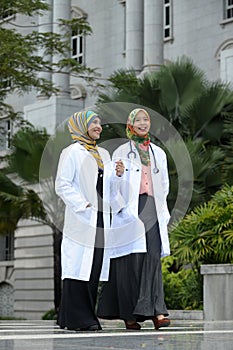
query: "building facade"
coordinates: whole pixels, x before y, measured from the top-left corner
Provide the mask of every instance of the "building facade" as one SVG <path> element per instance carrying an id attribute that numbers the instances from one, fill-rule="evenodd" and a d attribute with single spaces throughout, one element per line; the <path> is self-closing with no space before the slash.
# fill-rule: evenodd
<path id="1" fill-rule="evenodd" d="M 164 63 L 175 60 L 184 55 L 192 59 L 194 63 L 206 73 L 206 77 L 211 81 L 220 80 L 233 83 L 233 0 L 211 0 L 207 2 L 200 0 L 75 0 L 44 0 L 51 6 L 51 10 L 42 17 L 35 18 L 31 20 L 39 31 L 52 31 L 57 33 L 61 30 L 57 24 L 59 18 L 68 19 L 74 17 L 83 17 L 87 19 L 91 26 L 93 33 L 87 37 L 80 36 L 78 32 L 73 32 L 71 39 L 71 56 L 80 63 L 92 68 L 97 68 L 100 75 L 98 79 L 102 83 L 106 83 L 110 74 L 121 68 L 135 70 L 139 75 L 157 70 Z M 53 307 L 53 258 L 52 235 L 50 229 L 29 221 L 21 222 L 13 240 L 8 237 L 1 237 L 0 260 L 0 315 L 30 318 L 40 318 L 42 314 Z M 59 93 L 48 98 L 32 92 L 23 96 L 9 95 L 6 102 L 12 105 L 15 111 L 23 111 L 25 118 L 38 127 L 46 127 L 49 134 L 54 134 L 56 127 L 69 116 L 76 111 L 94 106 L 98 94 L 80 78 L 63 74 L 56 74 L 42 73 L 43 77 L 53 82 L 59 89 Z M 11 122 L 2 114 L 1 119 L 1 126 L 5 131 L 0 147 L 3 152 L 9 147 L 9 136 L 13 132 Z M 10 26 L 11 20 L 18 24 L 25 33 L 29 30 L 28 19 L 17 14 L 12 17 L 9 12 L 9 25 L 5 16 L 3 22 Z M 55 62 L 57 57 L 49 58 Z M 23 26 L 27 21 L 27 27 Z"/>

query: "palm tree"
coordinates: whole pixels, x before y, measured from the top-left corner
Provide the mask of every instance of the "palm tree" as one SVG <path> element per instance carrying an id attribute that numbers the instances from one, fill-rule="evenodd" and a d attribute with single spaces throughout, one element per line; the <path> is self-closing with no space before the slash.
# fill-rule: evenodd
<path id="1" fill-rule="evenodd" d="M 49 136 L 45 129 L 38 130 L 29 125 L 20 128 L 16 134 L 12 137 L 11 144 L 13 150 L 10 154 L 8 158 L 7 173 L 17 173 L 20 178 L 30 183 L 39 183 L 39 169 L 41 157 L 45 146 L 49 138 Z"/>
<path id="2" fill-rule="evenodd" d="M 60 251 L 61 240 L 62 234 L 61 229 L 62 225 L 61 221 L 63 204 L 56 196 L 54 190 L 54 176 L 49 179 L 43 180 L 43 188 L 46 194 L 46 200 L 43 196 L 41 189 L 39 196 L 33 189 L 27 189 L 28 186 L 39 183 L 40 164 L 43 153 L 50 136 L 43 130 L 38 130 L 32 127 L 27 126 L 20 129 L 13 137 L 11 141 L 13 151 L 8 157 L 8 165 L 3 171 L 8 174 L 15 173 L 24 181 L 21 185 L 17 185 L 5 174 L 1 173 L 0 182 L 1 186 L 0 199 L 1 203 L 0 220 L 0 232 L 6 233 L 7 232 L 13 233 L 17 226 L 19 220 L 23 218 L 29 218 L 34 219 L 52 228 L 53 236 L 54 264 L 54 301 L 55 309 L 57 312 L 60 301 L 61 285 L 61 274 Z M 7 209 L 8 217 L 6 221 L 5 214 L 4 214 Z M 56 162 L 54 162 L 54 174 L 55 172 Z M 51 157 L 55 157 L 54 153 L 50 154 Z"/>
<path id="3" fill-rule="evenodd" d="M 98 104 L 110 102 L 124 102 L 135 103 L 155 110 L 169 120 L 175 127 L 182 124 L 182 120 L 183 114 L 187 107 L 193 104 L 196 98 L 200 97 L 205 88 L 205 84 L 204 73 L 194 66 L 192 62 L 186 58 L 180 58 L 177 62 L 162 66 L 159 72 L 155 72 L 139 77 L 132 71 L 119 70 L 113 73 L 109 79 L 110 85 L 106 87 L 104 91 L 99 95 Z"/>
<path id="4" fill-rule="evenodd" d="M 224 160 L 224 152 L 215 146 L 207 147 L 201 138 L 193 140 L 189 138 L 184 142 L 192 162 L 193 178 L 194 183 L 191 200 L 189 205 L 189 209 L 193 208 L 197 205 L 206 201 L 215 193 L 215 189 L 221 187 L 222 182 L 221 169 L 218 165 Z M 174 208 L 176 203 L 179 185 L 178 180 L 179 175 L 183 177 L 183 182 L 182 186 L 184 189 L 183 191 L 179 189 L 180 196 L 182 196 L 181 201 L 181 206 L 183 206 L 184 196 L 185 198 L 185 188 L 190 186 L 189 181 L 193 179 L 189 178 L 190 174 L 185 175 L 185 170 L 181 173 L 178 174 L 177 165 L 169 152 L 166 152 L 168 160 L 169 167 L 170 189 L 168 197 L 168 203 L 170 211 Z M 176 155 L 182 154 L 179 142 L 175 141 L 171 141 L 168 149 L 173 149 L 173 156 Z M 186 180 L 185 177 L 189 176 Z M 168 143 L 164 145 L 167 146 Z"/>
<path id="5" fill-rule="evenodd" d="M 226 131 L 226 126 L 232 125 L 233 105 L 233 94 L 227 85 L 218 82 L 210 83 L 205 77 L 204 73 L 193 64 L 188 58 L 182 57 L 175 62 L 162 66 L 159 72 L 155 72 L 139 78 L 135 72 L 120 70 L 112 74 L 109 79 L 110 84 L 99 96 L 98 105 L 101 110 L 106 102 L 125 102 L 132 103 L 150 108 L 159 113 L 173 125 L 182 137 L 190 153 L 194 172 L 194 188 L 190 209 L 196 204 L 208 200 L 213 193 L 221 187 L 224 180 L 229 181 L 229 175 L 232 168 L 232 158 L 229 153 L 231 145 L 232 134 Z M 177 190 L 175 177 L 177 177 L 175 166 L 167 151 L 169 162 L 169 173 L 172 180 L 169 201 L 172 208 Z M 106 126 L 103 135 L 106 139 L 112 135 L 125 137 L 124 126 L 112 124 Z M 157 142 L 167 132 L 169 143 L 169 132 L 159 129 L 156 132 Z M 231 116 L 227 124 L 225 115 Z M 173 147 L 179 149 L 175 141 Z M 166 144 L 161 144 L 166 149 Z"/>
<path id="6" fill-rule="evenodd" d="M 36 219 L 44 223 L 46 222 L 46 213 L 44 209 L 43 204 L 41 200 L 37 194 L 32 190 L 23 188 L 22 186 L 16 184 L 2 171 L 0 171 L 0 182 L 1 186 L 0 195 L 0 234 L 13 234 L 16 229 L 19 220 L 25 218 L 31 218 Z"/>

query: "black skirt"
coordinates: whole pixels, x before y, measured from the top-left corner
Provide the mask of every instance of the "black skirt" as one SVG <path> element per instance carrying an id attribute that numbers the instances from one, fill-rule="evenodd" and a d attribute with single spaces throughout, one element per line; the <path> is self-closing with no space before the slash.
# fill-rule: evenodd
<path id="1" fill-rule="evenodd" d="M 141 322 L 154 316 L 162 314 L 167 316 L 168 312 L 164 301 L 164 297 L 161 266 L 160 256 L 161 252 L 161 241 L 154 200 L 154 197 L 143 194 L 139 198 L 139 216 L 145 226 L 146 233 L 147 253 L 135 253 L 111 260 L 110 274 L 109 281 L 103 284 L 99 299 L 98 311 L 97 312 L 98 317 L 108 319 L 112 319 L 135 320 Z"/>
<path id="2" fill-rule="evenodd" d="M 103 256 L 103 249 L 104 239 L 103 224 L 102 201 L 103 179 L 103 172 L 99 171 L 97 186 L 98 198 L 98 205 L 97 226 L 95 243 L 94 254 L 91 273 L 90 280 L 86 281 L 71 279 L 63 279 L 62 294 L 57 323 L 61 328 L 65 328 L 73 330 L 86 328 L 92 325 L 98 325 L 99 329 L 102 329 L 96 315 L 96 304 L 99 280 L 102 266 Z"/>

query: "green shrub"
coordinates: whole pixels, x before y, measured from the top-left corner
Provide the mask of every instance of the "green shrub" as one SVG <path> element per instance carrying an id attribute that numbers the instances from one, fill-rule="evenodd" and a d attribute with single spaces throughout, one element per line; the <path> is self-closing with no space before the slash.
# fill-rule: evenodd
<path id="1" fill-rule="evenodd" d="M 42 317 L 42 320 L 56 320 L 57 318 L 57 312 L 56 314 L 55 309 L 50 309 L 52 310 L 48 310 Z"/>
<path id="2" fill-rule="evenodd" d="M 170 239 L 172 254 L 173 256 L 178 258 L 179 262 L 186 264 L 190 263 L 194 265 L 198 268 L 201 264 L 233 263 L 233 186 L 226 185 L 212 197 L 212 199 L 208 202 L 195 208 L 191 213 L 187 215 L 178 223 L 173 226 L 170 235 Z"/>
<path id="3" fill-rule="evenodd" d="M 202 298 L 203 300 L 202 277 L 197 269 L 187 268 L 180 267 L 177 272 L 171 271 L 172 267 L 176 261 L 173 257 L 167 257 L 162 260 L 162 268 L 164 288 L 165 298 L 165 302 L 168 309 L 179 310 L 187 310 L 202 309 L 203 305 Z"/>

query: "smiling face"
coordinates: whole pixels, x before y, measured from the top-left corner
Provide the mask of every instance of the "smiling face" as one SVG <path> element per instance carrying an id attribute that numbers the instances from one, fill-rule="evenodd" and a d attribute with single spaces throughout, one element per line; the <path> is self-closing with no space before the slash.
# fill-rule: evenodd
<path id="1" fill-rule="evenodd" d="M 100 137 L 100 135 L 102 131 L 101 121 L 100 118 L 96 117 L 89 126 L 88 129 L 88 135 L 94 140 L 99 139 Z"/>
<path id="2" fill-rule="evenodd" d="M 150 120 L 148 116 L 145 112 L 141 110 L 136 114 L 133 126 L 134 131 L 136 132 L 138 136 L 142 137 L 146 136 L 149 131 L 151 123 L 150 124 Z"/>

